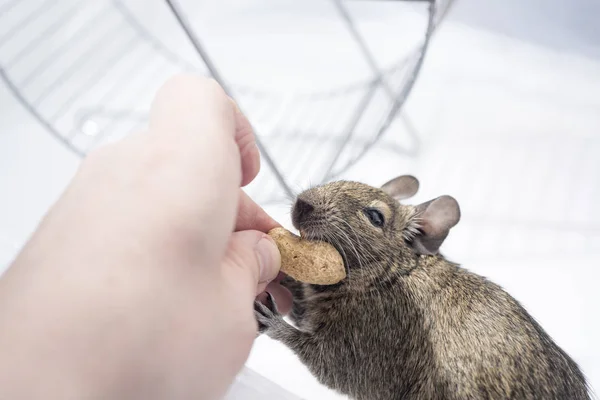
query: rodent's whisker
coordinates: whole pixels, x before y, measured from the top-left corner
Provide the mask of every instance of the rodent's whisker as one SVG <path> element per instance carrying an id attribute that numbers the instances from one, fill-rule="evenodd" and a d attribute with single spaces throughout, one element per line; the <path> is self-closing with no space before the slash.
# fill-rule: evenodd
<path id="1" fill-rule="evenodd" d="M 350 269 L 348 263 L 348 258 L 344 248 L 339 241 L 334 235 L 330 235 L 329 233 L 325 233 L 325 237 L 327 241 L 331 244 L 337 249 L 338 249 L 342 256 L 347 272 L 348 273 L 350 273 Z"/>
<path id="2" fill-rule="evenodd" d="M 339 231 L 347 238 L 349 246 L 353 248 L 356 255 L 357 260 L 362 267 L 371 264 L 371 262 L 376 262 L 375 258 L 369 255 L 369 252 L 363 251 L 367 249 L 363 249 L 360 242 L 358 233 L 356 232 L 356 228 L 349 224 L 348 222 L 337 216 L 332 216 L 333 219 L 342 223 L 346 225 L 354 236 L 356 240 L 352 240 L 352 238 L 348 236 L 344 230 L 340 228 Z M 365 261 L 364 257 L 364 253 L 368 255 L 368 257 Z"/>
<path id="3" fill-rule="evenodd" d="M 361 268 L 363 267 L 361 258 L 360 253 L 356 247 L 357 242 L 356 244 L 352 241 L 351 237 L 349 237 L 343 229 L 339 228 L 335 232 L 341 233 L 346 240 L 349 247 L 351 248 L 355 255 L 358 263 Z M 340 218 L 336 216 L 332 216 L 336 221 L 340 221 L 346 223 L 347 225 L 347 222 Z M 340 236 L 337 237 L 341 240 L 343 238 Z"/>

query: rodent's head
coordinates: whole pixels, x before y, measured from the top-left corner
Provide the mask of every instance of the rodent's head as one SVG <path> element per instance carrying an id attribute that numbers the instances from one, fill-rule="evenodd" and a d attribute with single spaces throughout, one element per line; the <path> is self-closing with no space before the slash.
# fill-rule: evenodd
<path id="1" fill-rule="evenodd" d="M 414 176 L 404 175 L 391 180 L 379 188 L 356 182 L 338 181 L 317 186 L 302 192 L 297 198 L 292 210 L 292 222 L 304 238 L 312 240 L 320 240 L 330 243 L 340 252 L 351 275 L 353 269 L 375 264 L 403 264 L 403 259 L 415 254 L 422 255 L 436 254 L 452 227 L 456 225 L 460 218 L 460 209 L 455 199 L 449 196 L 442 196 L 416 206 L 399 204 L 401 200 L 407 199 L 415 195 L 419 187 L 419 181 Z"/>

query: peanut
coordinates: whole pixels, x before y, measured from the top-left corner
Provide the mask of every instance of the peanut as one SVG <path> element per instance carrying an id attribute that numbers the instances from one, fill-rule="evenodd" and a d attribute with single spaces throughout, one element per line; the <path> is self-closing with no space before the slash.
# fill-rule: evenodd
<path id="1" fill-rule="evenodd" d="M 346 272 L 342 258 L 338 251 L 331 245 L 325 242 L 305 240 L 283 228 L 275 228 L 268 233 L 276 243 L 281 254 L 281 271 L 299 281 L 311 284 L 326 285 L 336 284 L 346 277 Z"/>

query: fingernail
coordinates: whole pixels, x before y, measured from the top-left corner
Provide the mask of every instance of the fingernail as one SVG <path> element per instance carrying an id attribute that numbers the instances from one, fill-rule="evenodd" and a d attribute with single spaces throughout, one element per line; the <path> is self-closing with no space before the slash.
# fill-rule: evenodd
<path id="1" fill-rule="evenodd" d="M 264 235 L 260 241 L 256 244 L 255 250 L 258 256 L 260 276 L 259 277 L 259 283 L 267 283 L 276 278 L 279 272 L 280 264 L 280 254 L 276 244 L 270 236 Z"/>

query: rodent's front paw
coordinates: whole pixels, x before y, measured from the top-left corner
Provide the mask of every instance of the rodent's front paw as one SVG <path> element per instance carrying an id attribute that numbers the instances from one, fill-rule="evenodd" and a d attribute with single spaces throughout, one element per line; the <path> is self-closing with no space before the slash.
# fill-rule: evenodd
<path id="1" fill-rule="evenodd" d="M 255 316 L 258 323 L 258 333 L 262 334 L 280 325 L 281 323 L 285 323 L 282 316 L 278 311 L 275 301 L 271 294 L 267 292 L 267 298 L 266 305 L 261 302 L 257 300 L 254 303 Z"/>

